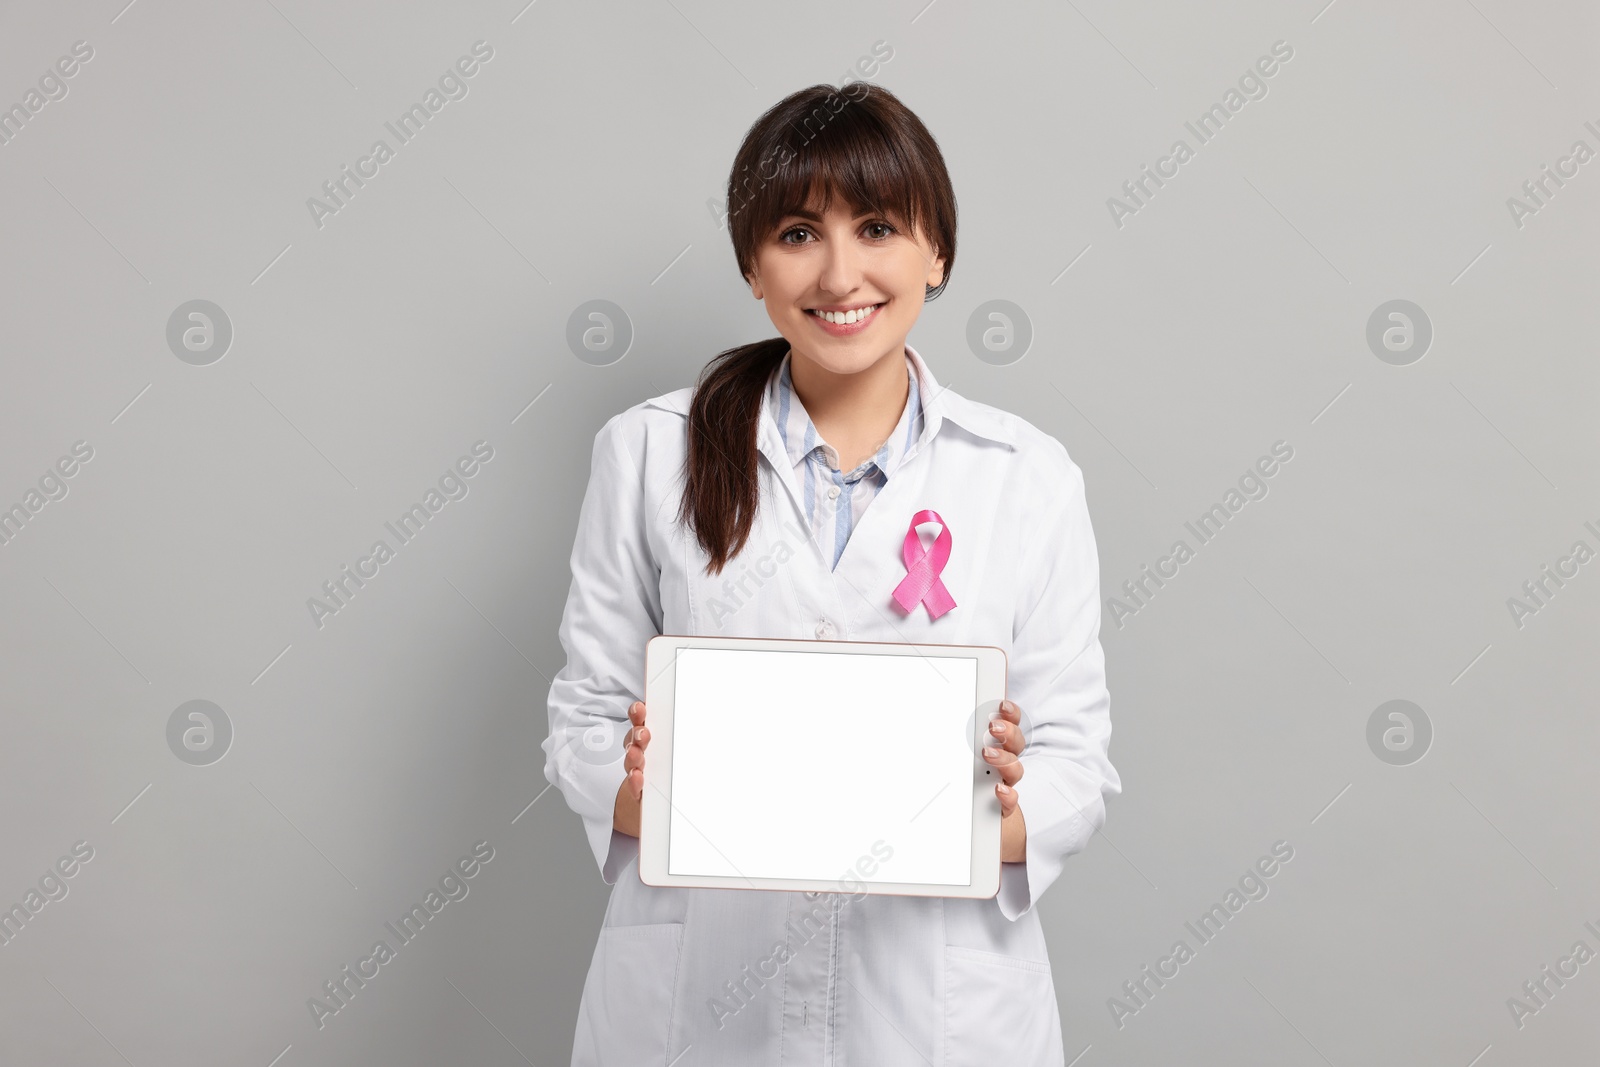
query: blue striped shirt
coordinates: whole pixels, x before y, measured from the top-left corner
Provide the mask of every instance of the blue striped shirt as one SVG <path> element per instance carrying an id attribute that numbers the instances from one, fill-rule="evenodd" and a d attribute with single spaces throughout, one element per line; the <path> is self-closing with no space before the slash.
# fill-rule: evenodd
<path id="1" fill-rule="evenodd" d="M 768 385 L 766 403 L 777 424 L 787 452 L 795 467 L 796 482 L 814 538 L 836 566 L 858 519 L 894 472 L 920 445 L 925 427 L 921 399 L 920 371 L 910 351 L 905 355 L 909 381 L 908 399 L 896 427 L 871 456 L 849 472 L 840 471 L 838 451 L 819 437 L 815 426 L 794 390 L 790 370 L 792 352 L 786 353 Z"/>

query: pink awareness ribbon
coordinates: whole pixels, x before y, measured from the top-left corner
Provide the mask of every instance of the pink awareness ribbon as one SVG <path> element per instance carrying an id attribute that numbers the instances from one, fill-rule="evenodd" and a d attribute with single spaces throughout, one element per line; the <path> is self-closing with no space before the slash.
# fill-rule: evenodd
<path id="1" fill-rule="evenodd" d="M 952 536 L 942 517 L 936 511 L 924 509 L 913 515 L 904 540 L 902 554 L 908 573 L 893 591 L 893 597 L 906 612 L 911 613 L 919 602 L 925 603 L 930 619 L 936 619 L 954 607 L 956 603 L 940 577 L 951 553 Z M 916 527 L 925 522 L 937 522 L 942 528 L 930 549 L 923 549 Z"/>

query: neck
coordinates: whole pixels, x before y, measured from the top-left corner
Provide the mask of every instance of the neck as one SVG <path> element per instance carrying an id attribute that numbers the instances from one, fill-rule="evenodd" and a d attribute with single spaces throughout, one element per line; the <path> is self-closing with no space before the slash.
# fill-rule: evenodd
<path id="1" fill-rule="evenodd" d="M 890 436 L 909 399 L 909 369 L 903 343 L 860 372 L 843 374 L 830 371 L 791 348 L 790 372 L 794 389 L 820 436 L 840 453 L 841 468 L 848 471 L 876 450 Z"/>

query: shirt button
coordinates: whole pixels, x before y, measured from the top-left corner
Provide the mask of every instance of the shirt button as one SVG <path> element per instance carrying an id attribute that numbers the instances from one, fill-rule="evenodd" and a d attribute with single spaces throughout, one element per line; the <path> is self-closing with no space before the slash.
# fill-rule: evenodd
<path id="1" fill-rule="evenodd" d="M 840 494 L 840 489 L 837 485 L 829 487 L 827 495 L 830 499 L 837 499 Z"/>
<path id="2" fill-rule="evenodd" d="M 820 620 L 817 624 L 815 632 L 819 639 L 827 639 L 832 637 L 834 633 L 834 628 L 830 621 L 825 618 Z"/>

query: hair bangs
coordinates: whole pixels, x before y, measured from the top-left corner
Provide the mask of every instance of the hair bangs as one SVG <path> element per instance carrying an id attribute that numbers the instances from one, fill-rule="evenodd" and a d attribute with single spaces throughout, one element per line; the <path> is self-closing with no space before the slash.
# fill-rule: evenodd
<path id="1" fill-rule="evenodd" d="M 848 106 L 814 140 L 795 153 L 793 161 L 762 189 L 751 207 L 758 241 L 770 236 L 784 218 L 806 209 L 824 215 L 839 199 L 856 215 L 879 214 L 912 229 L 924 228 L 935 196 L 929 179 L 914 168 L 909 159 L 897 151 L 869 114 Z"/>

